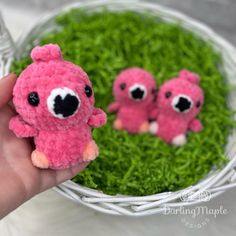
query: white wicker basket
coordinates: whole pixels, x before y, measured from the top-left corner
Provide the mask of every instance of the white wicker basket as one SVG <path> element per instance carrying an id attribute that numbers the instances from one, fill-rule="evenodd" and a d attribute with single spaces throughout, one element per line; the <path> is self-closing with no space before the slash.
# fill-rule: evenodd
<path id="1" fill-rule="evenodd" d="M 147 196 L 140 197 L 126 196 L 110 196 L 98 191 L 90 189 L 70 181 L 67 181 L 54 189 L 71 200 L 94 209 L 98 211 L 110 214 L 134 216 L 140 216 L 163 212 L 167 209 L 196 204 L 202 201 L 202 193 L 212 198 L 222 193 L 226 190 L 236 186 L 236 174 L 235 170 L 236 162 L 236 132 L 232 129 L 232 133 L 228 139 L 228 143 L 225 148 L 225 154 L 230 160 L 222 170 L 212 170 L 206 178 L 197 184 L 176 192 L 168 192 Z M 221 53 L 223 60 L 221 69 L 224 74 L 226 79 L 229 84 L 236 85 L 236 49 L 229 43 L 205 25 L 193 19 L 173 10 L 155 4 L 142 1 L 129 1 L 125 0 L 121 1 L 104 0 L 102 1 L 90 1 L 86 3 L 77 3 L 61 8 L 42 18 L 24 34 L 17 43 L 15 52 L 14 47 L 8 32 L 4 26 L 2 21 L 0 25 L 0 75 L 8 74 L 10 64 L 13 57 L 13 50 L 16 58 L 20 57 L 25 54 L 29 50 L 32 43 L 36 44 L 38 39 L 46 32 L 50 32 L 56 30 L 55 17 L 56 16 L 73 8 L 83 8 L 89 11 L 94 11 L 106 7 L 112 11 L 134 10 L 141 13 L 147 11 L 151 14 L 160 17 L 164 20 L 170 22 L 179 22 L 185 28 L 191 31 L 203 39 L 211 42 L 216 50 Z M 232 109 L 236 109 L 236 93 L 230 92 L 228 99 L 228 104 Z"/>

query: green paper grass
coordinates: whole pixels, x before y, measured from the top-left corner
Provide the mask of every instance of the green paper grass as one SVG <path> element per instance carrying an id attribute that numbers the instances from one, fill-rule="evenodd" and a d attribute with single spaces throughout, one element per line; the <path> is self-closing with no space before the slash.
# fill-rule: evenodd
<path id="1" fill-rule="evenodd" d="M 221 61 L 219 55 L 215 52 L 210 44 L 203 41 L 191 33 L 185 30 L 178 25 L 166 23 L 147 14 L 141 15 L 133 12 L 111 13 L 106 10 L 88 15 L 84 12 L 79 10 L 73 10 L 69 13 L 58 17 L 57 22 L 61 26 L 58 32 L 47 34 L 40 42 L 41 44 L 56 43 L 60 45 L 65 58 L 81 66 L 88 74 L 93 83 L 94 90 L 96 97 L 96 106 L 106 109 L 108 104 L 113 101 L 112 90 L 112 84 L 115 77 L 122 69 L 129 67 L 136 66 L 144 68 L 155 75 L 158 86 L 168 79 L 177 75 L 181 69 L 186 68 L 197 73 L 201 76 L 201 85 L 205 92 L 205 104 L 199 117 L 204 125 L 204 130 L 200 133 L 189 133 L 188 142 L 185 146 L 177 148 L 166 144 L 159 139 L 148 134 L 140 135 L 130 135 L 124 131 L 116 131 L 112 129 L 112 122 L 115 114 L 108 114 L 108 122 L 106 126 L 93 131 L 93 135 L 100 149 L 100 155 L 98 159 L 90 164 L 87 169 L 75 177 L 73 181 L 88 187 L 102 191 L 107 194 L 148 195 L 166 191 L 173 191 L 187 187 L 196 183 L 208 174 L 211 169 L 221 167 L 226 161 L 224 154 L 224 148 L 227 137 L 233 124 L 230 118 L 231 113 L 226 104 L 226 100 L 228 89 L 218 68 Z M 18 73 L 30 62 L 29 57 L 14 62 L 12 70 Z"/>

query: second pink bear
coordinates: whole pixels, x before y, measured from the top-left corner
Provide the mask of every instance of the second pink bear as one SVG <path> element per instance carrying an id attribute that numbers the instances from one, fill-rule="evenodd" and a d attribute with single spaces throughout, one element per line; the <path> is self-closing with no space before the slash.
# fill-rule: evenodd
<path id="1" fill-rule="evenodd" d="M 156 88 L 155 81 L 152 75 L 146 71 L 140 68 L 130 68 L 121 72 L 117 77 L 113 85 L 113 93 L 116 101 L 109 105 L 108 111 L 112 112 L 116 112 L 117 114 L 116 118 L 113 125 L 115 129 L 128 131 L 130 133 L 143 133 L 149 131 L 149 124 L 148 120 L 152 109 L 155 104 L 156 92 Z"/>

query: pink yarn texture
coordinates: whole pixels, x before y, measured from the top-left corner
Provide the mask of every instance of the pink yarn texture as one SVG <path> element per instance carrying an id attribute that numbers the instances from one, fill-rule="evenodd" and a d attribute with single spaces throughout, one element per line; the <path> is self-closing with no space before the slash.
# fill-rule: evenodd
<path id="1" fill-rule="evenodd" d="M 182 70 L 177 78 L 174 78 L 164 83 L 160 88 L 156 104 L 157 106 L 157 113 L 156 121 L 150 125 L 150 131 L 155 134 L 166 142 L 176 145 L 182 145 L 186 143 L 186 134 L 188 130 L 195 132 L 200 132 L 203 127 L 200 121 L 196 117 L 200 111 L 203 105 L 204 101 L 204 96 L 203 91 L 199 85 L 199 76 L 187 70 Z"/>
<path id="2" fill-rule="evenodd" d="M 100 109 L 94 107 L 94 96 L 91 82 L 83 69 L 76 65 L 63 59 L 59 45 L 49 44 L 41 47 L 37 46 L 32 50 L 31 55 L 33 62 L 22 72 L 17 80 L 13 93 L 13 101 L 18 115 L 12 118 L 8 127 L 19 137 L 34 137 L 36 149 L 31 156 L 33 164 L 40 168 L 47 168 L 58 169 L 67 168 L 82 162 L 88 162 L 94 159 L 98 156 L 98 148 L 92 138 L 91 129 L 103 126 L 106 122 L 106 114 Z"/>
<path id="3" fill-rule="evenodd" d="M 129 68 L 124 70 L 119 74 L 114 82 L 113 87 L 113 94 L 115 98 L 115 102 L 109 105 L 108 110 L 111 112 L 116 112 L 116 119 L 114 122 L 114 128 L 120 130 L 125 130 L 131 133 L 141 133 L 149 131 L 149 120 L 152 108 L 155 104 L 156 92 L 156 88 L 155 81 L 152 75 L 148 72 L 140 68 Z"/>

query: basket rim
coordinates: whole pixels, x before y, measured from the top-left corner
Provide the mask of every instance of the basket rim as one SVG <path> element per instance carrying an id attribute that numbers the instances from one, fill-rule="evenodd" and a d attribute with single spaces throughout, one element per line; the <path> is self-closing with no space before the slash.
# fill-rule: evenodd
<path id="1" fill-rule="evenodd" d="M 190 205 L 198 203 L 197 198 L 199 195 L 205 191 L 211 191 L 213 197 L 223 193 L 226 189 L 235 187 L 236 183 L 234 183 L 236 176 L 235 170 L 233 169 L 236 165 L 236 148 L 234 148 L 230 140 L 228 144 L 231 149 L 227 155 L 230 160 L 221 170 L 218 170 L 197 183 L 184 189 L 172 192 L 167 192 L 144 196 L 114 195 L 107 195 L 98 190 L 92 189 L 73 182 L 74 181 L 69 180 L 56 187 L 55 190 L 68 198 L 100 211 L 112 214 L 137 215 L 147 215 L 161 212 L 162 209 L 156 207 L 161 206 L 166 203 L 179 199 L 184 192 L 190 193 L 193 200 L 196 199 L 188 204 Z M 236 68 L 236 49 L 232 44 L 217 33 L 208 26 L 180 12 L 158 4 L 149 2 L 142 0 L 93 0 L 95 1 L 83 2 L 78 2 L 66 5 L 52 11 L 52 12 L 41 17 L 36 22 L 23 32 L 21 36 L 17 41 L 17 48 L 26 49 L 22 45 L 26 44 L 28 35 L 30 35 L 39 27 L 59 14 L 67 12 L 74 8 L 97 9 L 104 6 L 109 7 L 113 6 L 114 7 L 120 6 L 130 10 L 150 11 L 154 12 L 165 21 L 175 22 L 179 21 L 183 27 L 198 35 L 203 39 L 208 39 L 219 49 L 224 50 L 225 56 L 225 63 L 232 68 Z M 124 203 L 129 204 L 134 212 L 130 212 L 125 209 L 117 209 L 118 206 L 111 205 L 110 203 Z M 96 204 L 101 202 L 101 210 Z M 75 192 L 79 193 L 79 196 L 75 194 Z M 198 34 L 195 30 L 198 29 Z M 17 50 L 15 54 L 17 57 Z M 219 181 L 222 183 L 220 186 Z M 175 207 L 174 203 L 171 204 Z"/>

